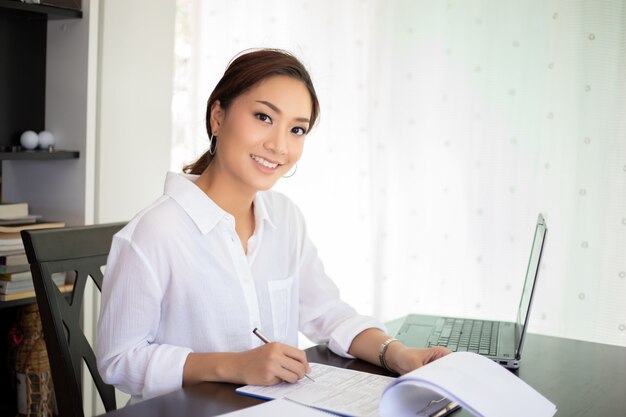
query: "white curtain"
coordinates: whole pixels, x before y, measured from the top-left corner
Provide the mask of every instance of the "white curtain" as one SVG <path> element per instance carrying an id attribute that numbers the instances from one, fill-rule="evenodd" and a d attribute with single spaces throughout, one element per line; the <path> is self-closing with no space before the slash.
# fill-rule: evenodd
<path id="1" fill-rule="evenodd" d="M 620 0 L 411 1 L 367 0 L 216 1 L 178 0 L 172 170 L 177 170 L 207 149 L 204 116 L 206 99 L 234 54 L 251 47 L 280 47 L 294 52 L 309 67 L 321 100 L 321 121 L 309 136 L 295 176 L 278 182 L 277 189 L 289 195 L 304 211 L 312 237 L 328 270 L 347 300 L 362 312 L 388 320 L 410 313 L 464 315 L 514 320 L 538 212 L 545 214 L 549 230 L 530 325 L 533 332 L 626 346 L 626 4 Z"/>

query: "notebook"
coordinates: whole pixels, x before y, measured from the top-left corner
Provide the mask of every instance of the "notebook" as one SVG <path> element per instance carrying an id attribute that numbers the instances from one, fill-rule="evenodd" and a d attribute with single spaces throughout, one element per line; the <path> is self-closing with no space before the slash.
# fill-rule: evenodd
<path id="1" fill-rule="evenodd" d="M 510 369 L 516 369 L 520 367 L 522 351 L 527 330 L 534 292 L 547 230 L 545 219 L 540 212 L 537 219 L 531 251 L 515 322 L 495 321 L 453 317 L 446 317 L 412 314 L 408 315 L 403 322 L 395 337 L 408 346 L 417 347 L 445 346 L 454 351 L 469 351 L 485 356 Z"/>

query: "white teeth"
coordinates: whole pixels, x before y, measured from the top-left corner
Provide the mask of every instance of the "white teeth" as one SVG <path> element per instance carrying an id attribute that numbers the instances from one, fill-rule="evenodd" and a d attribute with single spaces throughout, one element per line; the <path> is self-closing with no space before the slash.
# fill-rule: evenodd
<path id="1" fill-rule="evenodd" d="M 258 163 L 266 167 L 274 169 L 279 165 L 276 163 L 272 163 L 262 158 L 255 155 L 251 155 L 252 159 L 253 159 Z"/>

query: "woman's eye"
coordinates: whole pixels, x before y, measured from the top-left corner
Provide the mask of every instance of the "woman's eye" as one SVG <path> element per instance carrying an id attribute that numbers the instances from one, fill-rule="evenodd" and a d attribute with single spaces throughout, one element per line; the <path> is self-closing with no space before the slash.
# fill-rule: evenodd
<path id="1" fill-rule="evenodd" d="M 271 123 L 272 119 L 267 114 L 261 113 L 256 113 L 255 115 L 257 119 L 258 119 L 263 122 L 267 123 Z"/>
<path id="2" fill-rule="evenodd" d="M 306 130 L 304 128 L 300 127 L 295 127 L 291 129 L 292 133 L 293 133 L 299 136 L 302 136 L 306 134 Z"/>

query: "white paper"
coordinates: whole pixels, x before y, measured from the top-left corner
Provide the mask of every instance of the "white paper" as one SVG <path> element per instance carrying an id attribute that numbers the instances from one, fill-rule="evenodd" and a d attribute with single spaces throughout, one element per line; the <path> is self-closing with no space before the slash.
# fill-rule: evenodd
<path id="1" fill-rule="evenodd" d="M 351 416 L 368 417 L 378 416 L 378 408 L 380 397 L 386 386 L 390 384 L 395 378 L 362 372 L 315 363 L 309 363 L 312 371 L 309 375 L 316 381 L 313 382 L 305 378 L 294 384 L 282 383 L 272 386 L 248 386 L 237 389 L 239 392 L 265 398 L 288 398 L 300 403 Z"/>
<path id="2" fill-rule="evenodd" d="M 556 406 L 511 372 L 487 358 L 470 352 L 457 352 L 448 355 L 397 379 L 385 391 L 380 406 L 380 416 L 402 416 L 405 411 L 413 407 L 412 415 L 415 415 L 417 405 L 413 403 L 416 395 L 425 388 L 435 391 L 457 402 L 477 416 L 492 417 L 506 416 L 511 417 L 550 417 L 556 413 Z"/>
<path id="3" fill-rule="evenodd" d="M 302 405 L 287 399 L 276 399 L 247 408 L 222 415 L 222 417 L 252 417 L 261 416 L 265 417 L 269 416 L 276 417 L 315 417 L 328 416 L 329 414 L 304 405 Z"/>

